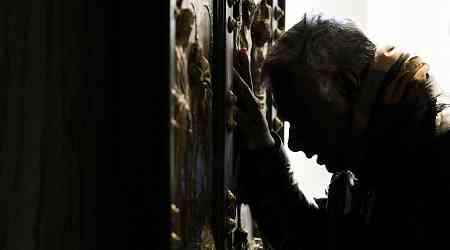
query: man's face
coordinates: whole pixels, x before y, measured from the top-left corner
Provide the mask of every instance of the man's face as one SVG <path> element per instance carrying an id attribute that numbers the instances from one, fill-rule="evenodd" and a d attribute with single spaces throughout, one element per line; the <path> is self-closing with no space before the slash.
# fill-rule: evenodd
<path id="1" fill-rule="evenodd" d="M 328 170 L 332 171 L 341 165 L 345 151 L 347 147 L 346 143 L 349 138 L 351 125 L 350 120 L 351 109 L 350 98 L 339 88 L 338 80 L 334 80 L 325 74 L 317 77 L 307 79 L 305 76 L 294 76 L 292 85 L 294 86 L 292 90 L 280 97 L 285 100 L 279 106 L 281 117 L 290 122 L 290 134 L 288 143 L 288 147 L 295 152 L 302 150 L 309 159 L 317 153 L 317 163 L 326 165 Z"/>

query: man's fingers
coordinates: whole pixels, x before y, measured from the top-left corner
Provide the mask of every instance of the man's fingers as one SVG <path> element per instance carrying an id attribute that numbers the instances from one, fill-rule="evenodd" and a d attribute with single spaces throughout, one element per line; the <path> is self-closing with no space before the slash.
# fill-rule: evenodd
<path id="1" fill-rule="evenodd" d="M 248 110 L 257 107 L 256 99 L 255 98 L 252 92 L 245 82 L 240 76 L 238 72 L 234 69 L 233 68 L 234 82 L 234 89 L 236 94 L 238 98 L 238 104 L 240 104 L 244 106 L 244 108 Z"/>
<path id="2" fill-rule="evenodd" d="M 238 130 L 245 134 L 249 134 L 251 131 L 250 126 L 251 128 L 251 122 L 247 114 L 238 108 L 236 108 L 235 113 L 236 119 L 238 126 L 237 125 Z"/>
<path id="3" fill-rule="evenodd" d="M 251 90 L 253 90 L 252 78 L 251 75 L 250 66 L 250 62 L 248 56 L 247 50 L 246 49 L 242 49 L 239 51 L 238 62 L 238 66 L 239 64 L 238 70 L 241 76 L 245 81 Z"/>
<path id="4" fill-rule="evenodd" d="M 239 87 L 245 87 L 243 86 L 247 87 L 248 91 L 251 92 L 250 88 L 248 88 L 248 86 L 244 79 L 243 79 L 238 71 L 233 67 L 233 79 L 236 85 L 239 85 Z"/>

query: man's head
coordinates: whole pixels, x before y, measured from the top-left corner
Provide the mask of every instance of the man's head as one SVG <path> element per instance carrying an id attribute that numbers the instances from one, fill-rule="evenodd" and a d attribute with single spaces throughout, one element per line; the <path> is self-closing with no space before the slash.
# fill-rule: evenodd
<path id="1" fill-rule="evenodd" d="M 318 162 L 326 164 L 328 169 L 332 170 L 341 163 L 351 131 L 352 107 L 355 96 L 360 86 L 360 80 L 374 58 L 376 47 L 350 20 L 327 19 L 319 15 L 305 16 L 302 20 L 282 36 L 266 59 L 263 70 L 267 82 L 272 87 L 280 116 L 291 124 L 290 137 L 288 144 L 289 148 L 294 151 L 303 150 L 308 157 L 318 153 Z"/>

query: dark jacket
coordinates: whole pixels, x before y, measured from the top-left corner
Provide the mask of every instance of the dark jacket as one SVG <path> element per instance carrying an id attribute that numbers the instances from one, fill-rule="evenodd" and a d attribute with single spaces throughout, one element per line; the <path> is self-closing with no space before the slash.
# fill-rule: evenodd
<path id="1" fill-rule="evenodd" d="M 254 218 L 263 236 L 274 249 L 315 249 L 319 250 L 332 249 L 437 249 L 447 244 L 450 228 L 450 204 L 447 200 L 450 194 L 450 130 L 446 129 L 437 130 L 436 117 L 443 110 L 436 103 L 436 99 L 431 96 L 423 96 L 404 100 L 399 104 L 389 107 L 381 105 L 375 106 L 369 126 L 369 140 L 367 154 L 356 174 L 356 182 L 350 185 L 349 180 L 353 177 L 348 171 L 336 173 L 329 188 L 328 199 L 325 206 L 320 207 L 313 201 L 308 201 L 293 179 L 289 161 L 279 137 L 274 135 L 276 142 L 276 146 L 258 152 L 252 151 L 242 152 L 240 181 L 244 195 L 244 201 L 249 204 Z M 348 197 L 348 192 L 352 193 L 351 208 L 344 208 Z M 391 121 L 388 125 L 381 121 Z"/>

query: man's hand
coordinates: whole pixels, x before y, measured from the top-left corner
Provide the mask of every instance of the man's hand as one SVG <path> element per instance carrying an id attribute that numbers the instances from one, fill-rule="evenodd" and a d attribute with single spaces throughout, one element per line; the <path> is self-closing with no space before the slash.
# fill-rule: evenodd
<path id="1" fill-rule="evenodd" d="M 237 98 L 237 108 L 236 112 L 237 116 L 238 130 L 242 139 L 242 145 L 245 149 L 254 150 L 259 150 L 273 146 L 275 142 L 271 134 L 265 117 L 259 109 L 256 97 L 254 95 L 246 83 L 242 78 L 236 69 L 233 69 L 233 83 Z"/>

